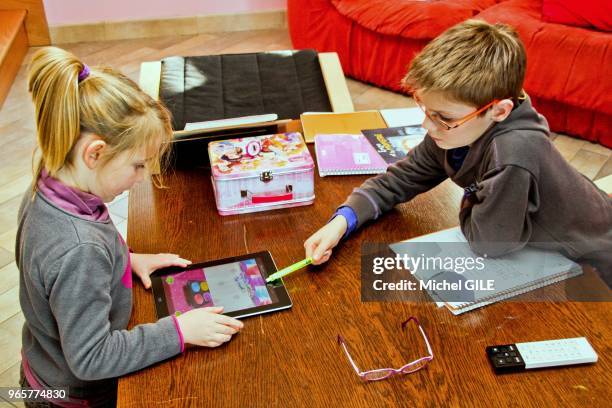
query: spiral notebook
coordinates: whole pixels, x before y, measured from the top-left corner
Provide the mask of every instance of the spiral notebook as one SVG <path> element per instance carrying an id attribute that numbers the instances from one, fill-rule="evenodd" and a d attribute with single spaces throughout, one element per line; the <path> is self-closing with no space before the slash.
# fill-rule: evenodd
<path id="1" fill-rule="evenodd" d="M 337 175 L 377 174 L 386 172 L 388 164 L 376 151 L 373 147 L 362 134 L 316 134 L 314 138 L 315 142 L 315 152 L 320 176 Z"/>
<path id="2" fill-rule="evenodd" d="M 458 273 L 441 268 L 415 272 L 414 276 L 422 282 L 433 281 L 453 283 L 464 289 L 451 291 L 437 290 L 427 290 L 428 294 L 440 306 L 444 306 L 452 313 L 456 315 L 547 286 L 579 275 L 583 273 L 580 265 L 555 251 L 526 246 L 522 249 L 497 258 L 481 258 L 483 267 Z M 428 243 L 419 247 L 421 256 L 424 252 L 445 259 L 475 259 L 479 256 L 473 252 L 459 227 L 456 227 L 390 245 L 391 251 L 401 255 L 414 256 L 415 243 Z M 467 289 L 466 281 L 484 281 L 491 279 L 494 283 L 494 290 L 481 290 Z"/>

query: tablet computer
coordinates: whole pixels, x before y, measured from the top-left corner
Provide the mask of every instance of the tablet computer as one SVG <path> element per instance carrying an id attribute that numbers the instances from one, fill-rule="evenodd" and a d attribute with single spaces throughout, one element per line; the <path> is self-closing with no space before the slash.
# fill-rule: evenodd
<path id="1" fill-rule="evenodd" d="M 281 279 L 266 284 L 266 278 L 277 270 L 270 253 L 266 251 L 191 265 L 185 268 L 175 267 L 160 269 L 151 275 L 153 293 L 158 318 L 173 315 L 177 316 L 190 310 L 201 307 L 224 306 L 223 314 L 237 318 L 242 318 L 289 308 L 293 305 Z"/>

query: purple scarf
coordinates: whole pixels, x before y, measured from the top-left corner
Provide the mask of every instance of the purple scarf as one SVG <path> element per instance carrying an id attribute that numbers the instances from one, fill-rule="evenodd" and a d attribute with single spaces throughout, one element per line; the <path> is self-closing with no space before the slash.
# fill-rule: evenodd
<path id="1" fill-rule="evenodd" d="M 108 209 L 100 197 L 65 185 L 58 180 L 51 177 L 45 169 L 43 169 L 37 183 L 39 191 L 49 200 L 54 204 L 64 210 L 74 215 L 87 220 L 104 222 L 109 219 Z"/>

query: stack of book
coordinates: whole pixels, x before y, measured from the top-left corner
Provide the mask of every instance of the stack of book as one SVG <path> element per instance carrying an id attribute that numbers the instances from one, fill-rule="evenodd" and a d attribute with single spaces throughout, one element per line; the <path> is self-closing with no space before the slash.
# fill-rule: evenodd
<path id="1" fill-rule="evenodd" d="M 390 109 L 378 111 L 367 111 L 338 114 L 334 113 L 304 113 L 301 118 L 306 141 L 314 141 L 318 167 L 320 176 L 362 174 L 375 174 L 384 173 L 388 166 L 404 158 L 412 148 L 416 146 L 425 138 L 426 130 L 419 125 L 423 119 L 423 112 L 418 108 L 408 108 L 404 109 Z"/>

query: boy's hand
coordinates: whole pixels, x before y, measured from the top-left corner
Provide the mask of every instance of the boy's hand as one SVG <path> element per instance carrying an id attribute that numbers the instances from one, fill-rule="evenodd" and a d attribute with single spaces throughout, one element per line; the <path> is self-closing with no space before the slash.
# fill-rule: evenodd
<path id="1" fill-rule="evenodd" d="M 175 254 L 162 253 L 158 254 L 142 254 L 130 253 L 130 258 L 132 270 L 141 280 L 145 288 L 148 290 L 151 286 L 150 274 L 156 270 L 166 267 L 173 266 L 186 267 L 192 263 L 191 261 L 181 258 Z"/>
<path id="2" fill-rule="evenodd" d="M 177 320 L 185 343 L 209 347 L 217 347 L 230 340 L 233 335 L 243 328 L 243 323 L 235 318 L 229 317 L 221 314 L 223 307 L 206 307 L 191 310 L 177 317 Z"/>
<path id="3" fill-rule="evenodd" d="M 306 255 L 306 257 L 312 257 L 314 266 L 328 261 L 332 254 L 332 250 L 338 243 L 348 228 L 347 222 L 344 216 L 338 215 L 331 221 L 308 238 L 304 244 Z"/>

